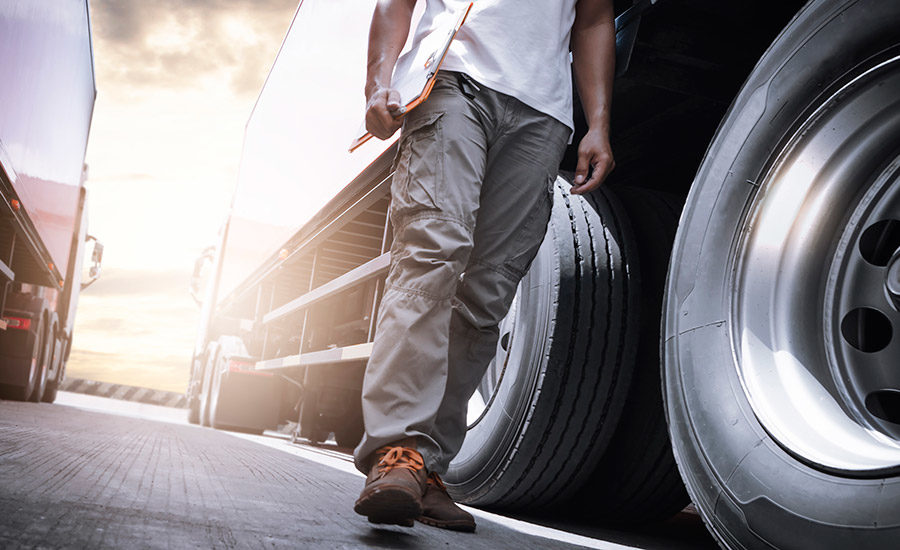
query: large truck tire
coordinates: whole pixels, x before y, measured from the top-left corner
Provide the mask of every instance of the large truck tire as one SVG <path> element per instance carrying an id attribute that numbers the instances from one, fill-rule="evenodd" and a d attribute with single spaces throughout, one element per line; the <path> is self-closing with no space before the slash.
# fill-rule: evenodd
<path id="1" fill-rule="evenodd" d="M 606 449 L 619 418 L 628 388 L 637 340 L 637 307 L 630 264 L 633 246 L 614 199 L 602 190 L 586 198 L 569 194 L 569 183 L 559 178 L 554 187 L 554 202 L 545 240 L 525 277 L 508 315 L 501 324 L 497 353 L 476 393 L 481 402 L 469 401 L 470 426 L 464 444 L 444 477 L 451 495 L 464 503 L 512 508 L 544 509 L 569 497 L 586 479 Z"/>
<path id="2" fill-rule="evenodd" d="M 45 312 L 46 308 L 43 300 L 26 294 L 10 294 L 7 299 L 5 313 L 15 315 L 19 314 L 31 318 L 31 326 L 30 330 L 7 329 L 0 337 L 0 369 L 3 369 L 3 383 L 0 383 L 0 398 L 18 401 L 33 401 L 38 390 L 42 396 L 46 383 L 47 355 L 48 343 L 46 339 L 47 327 Z"/>
<path id="3" fill-rule="evenodd" d="M 200 424 L 200 401 L 199 397 L 189 399 L 188 403 L 188 407 L 187 420 L 189 424 L 198 425 Z"/>
<path id="4" fill-rule="evenodd" d="M 632 187 L 619 187 L 610 190 L 619 198 L 635 238 L 638 255 L 632 266 L 638 274 L 633 290 L 639 297 L 640 339 L 629 391 L 621 417 L 607 451 L 595 468 L 589 480 L 569 504 L 568 513 L 590 519 L 599 519 L 607 523 L 645 523 L 666 519 L 684 508 L 689 500 L 672 453 L 661 393 L 660 338 L 662 304 L 669 259 L 683 200 L 675 195 Z"/>
<path id="5" fill-rule="evenodd" d="M 219 350 L 218 342 L 212 342 L 207 344 L 206 352 L 201 377 L 202 382 L 199 399 L 199 422 L 201 426 L 208 427 L 210 426 L 209 416 L 212 385 L 212 377 Z"/>
<path id="6" fill-rule="evenodd" d="M 350 404 L 346 409 L 338 424 L 334 429 L 334 435 L 336 443 L 342 447 L 352 449 L 356 447 L 360 442 L 364 434 L 364 424 L 362 410 L 361 396 L 359 392 L 348 392 L 351 398 L 348 400 Z"/>
<path id="7" fill-rule="evenodd" d="M 856 550 L 896 548 L 900 537 L 900 312 L 900 2 L 877 0 L 814 0 L 805 6 L 760 60 L 722 123 L 693 184 L 678 230 L 669 274 L 664 331 L 664 391 L 676 460 L 691 496 L 711 532 L 725 548 L 852 548 Z"/>
<path id="8" fill-rule="evenodd" d="M 59 387 L 62 381 L 64 368 L 63 354 L 65 342 L 59 330 L 59 324 L 57 312 L 51 313 L 50 329 L 49 334 L 51 339 L 50 344 L 50 357 L 48 365 L 48 377 L 45 389 L 40 401 L 47 403 L 53 403 L 57 396 Z"/>
<path id="9" fill-rule="evenodd" d="M 32 392 L 28 397 L 28 401 L 36 403 L 41 402 L 46 388 L 50 366 L 50 357 L 52 349 L 52 344 L 49 332 L 50 328 L 46 313 L 42 308 L 35 318 L 39 320 L 40 325 L 36 332 L 39 333 L 40 348 L 39 357 L 37 364 L 37 371 Z"/>
<path id="10" fill-rule="evenodd" d="M 4 368 L 11 369 L 20 369 L 25 370 L 23 383 L 0 384 L 0 399 L 5 399 L 17 401 L 27 401 L 34 391 L 39 379 L 41 366 L 41 355 L 44 343 L 41 341 L 42 327 L 38 327 L 34 334 L 29 336 L 26 346 L 32 351 L 27 359 L 14 358 L 3 356 Z"/>
<path id="11" fill-rule="evenodd" d="M 203 385 L 205 374 L 205 369 L 209 351 L 208 346 L 204 354 L 199 358 L 194 358 L 191 376 L 191 380 L 198 379 L 200 388 L 195 391 L 188 391 L 187 408 L 187 420 L 189 424 L 198 425 L 201 423 L 201 408 L 204 404 L 202 401 L 203 389 Z M 195 369 L 200 371 L 195 372 Z"/>
<path id="12" fill-rule="evenodd" d="M 280 389 L 275 378 L 269 373 L 251 373 L 233 368 L 233 362 L 238 361 L 249 365 L 254 362 L 241 339 L 233 336 L 222 336 L 217 339 L 218 349 L 215 360 L 208 364 L 213 367 L 209 377 L 211 382 L 208 401 L 208 424 L 215 429 L 237 431 L 248 433 L 261 434 L 265 429 L 276 428 L 280 406 Z"/>

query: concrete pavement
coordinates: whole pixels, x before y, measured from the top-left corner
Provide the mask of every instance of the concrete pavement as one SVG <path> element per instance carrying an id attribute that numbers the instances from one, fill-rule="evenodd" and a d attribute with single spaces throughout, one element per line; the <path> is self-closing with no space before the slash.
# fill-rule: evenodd
<path id="1" fill-rule="evenodd" d="M 0 547 L 147 548 L 234 548 L 255 547 L 338 548 L 415 548 L 464 547 L 468 549 L 523 548 L 715 548 L 698 523 L 677 537 L 584 530 L 579 534 L 477 511 L 478 531 L 475 535 L 449 532 L 417 524 L 416 528 L 376 527 L 352 512 L 351 506 L 363 482 L 346 457 L 332 450 L 299 446 L 274 437 L 233 434 L 187 425 L 179 417 L 184 411 L 126 403 L 61 393 L 59 403 L 52 405 L 0 401 Z"/>

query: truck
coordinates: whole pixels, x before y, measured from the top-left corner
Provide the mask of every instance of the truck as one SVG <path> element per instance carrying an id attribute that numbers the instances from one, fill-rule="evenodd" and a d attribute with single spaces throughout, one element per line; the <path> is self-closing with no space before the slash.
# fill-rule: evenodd
<path id="1" fill-rule="evenodd" d="M 96 94 L 89 11 L 87 0 L 61 0 L 50 3 L 25 0 L 1 0 L 0 5 L 0 73 L 5 83 L 0 91 L 0 398 L 52 403 L 63 380 L 72 345 L 75 314 L 80 291 L 99 277 L 103 247 L 87 231 L 86 188 L 87 167 L 84 161 Z M 90 249 L 88 266 L 83 260 Z"/>
<path id="2" fill-rule="evenodd" d="M 735 1 L 697 0 L 616 0 L 616 69 L 610 134 L 617 167 L 601 188 L 582 197 L 569 192 L 578 141 L 587 128 L 575 97 L 575 135 L 560 167 L 547 234 L 502 324 L 495 356 L 468 406 L 468 434 L 444 481 L 458 502 L 606 523 L 644 524 L 671 516 L 691 501 L 722 548 L 890 548 L 900 539 L 900 137 L 900 3 L 886 0 Z M 367 35 L 375 0 L 302 0 L 247 124 L 236 191 L 218 243 L 196 267 L 210 273 L 207 284 L 195 284 L 203 305 L 188 391 L 191 421 L 226 429 L 261 431 L 287 421 L 297 422 L 295 436 L 352 448 L 361 437 L 360 389 L 390 257 L 392 233 L 388 211 L 393 158 L 403 136 L 346 151 L 363 117 Z"/>

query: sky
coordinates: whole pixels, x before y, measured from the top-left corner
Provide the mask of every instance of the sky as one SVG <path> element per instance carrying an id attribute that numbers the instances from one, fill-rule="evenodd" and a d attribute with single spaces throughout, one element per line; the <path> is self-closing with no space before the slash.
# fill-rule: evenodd
<path id="1" fill-rule="evenodd" d="M 105 245 L 102 278 L 81 294 L 67 376 L 183 392 L 187 384 L 199 310 L 187 291 L 194 259 L 213 243 L 226 215 L 237 176 L 244 126 L 295 11 L 298 0 L 91 0 L 96 88 L 98 92 L 87 155 L 90 218 L 89 231 Z"/>

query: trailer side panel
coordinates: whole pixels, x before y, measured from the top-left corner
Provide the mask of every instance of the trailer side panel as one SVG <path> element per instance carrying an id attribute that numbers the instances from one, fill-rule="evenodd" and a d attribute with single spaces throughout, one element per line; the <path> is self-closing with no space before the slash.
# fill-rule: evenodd
<path id="1" fill-rule="evenodd" d="M 0 88 L 0 164 L 46 250 L 58 276 L 63 275 L 68 265 L 72 235 L 76 228 L 83 164 L 95 95 L 89 16 L 85 0 L 56 0 L 52 2 L 35 2 L 31 0 L 1 0 L 0 5 L 0 78 L 5 83 Z"/>

